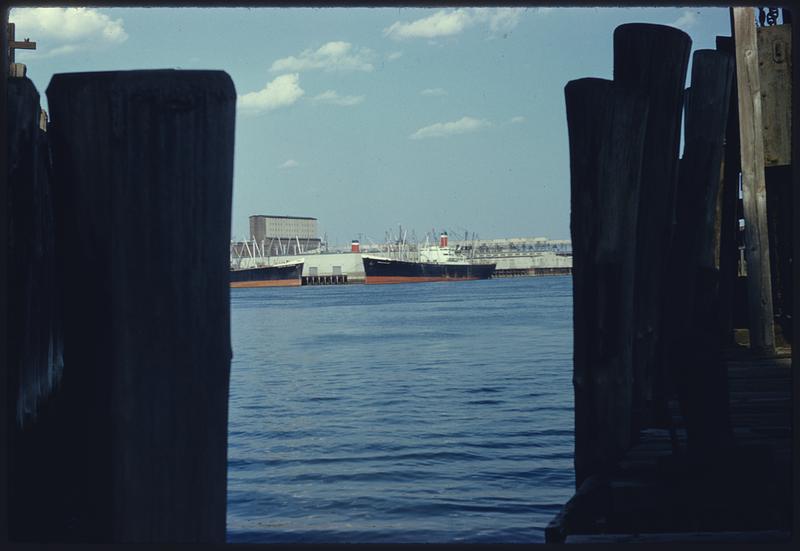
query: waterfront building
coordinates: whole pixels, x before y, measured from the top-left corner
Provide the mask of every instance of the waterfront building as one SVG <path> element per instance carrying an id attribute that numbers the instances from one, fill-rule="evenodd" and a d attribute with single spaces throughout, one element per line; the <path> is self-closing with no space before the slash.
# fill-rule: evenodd
<path id="1" fill-rule="evenodd" d="M 316 218 L 310 217 L 263 215 L 251 215 L 249 219 L 250 229 L 250 240 L 255 242 L 263 249 L 266 256 L 274 256 L 302 254 L 306 252 L 318 250 L 322 244 L 318 234 L 318 222 Z"/>

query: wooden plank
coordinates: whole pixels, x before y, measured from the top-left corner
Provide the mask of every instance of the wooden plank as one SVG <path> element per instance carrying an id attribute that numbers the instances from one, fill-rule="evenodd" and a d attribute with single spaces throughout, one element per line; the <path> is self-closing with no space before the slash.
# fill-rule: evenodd
<path id="1" fill-rule="evenodd" d="M 767 219 L 764 149 L 762 128 L 761 91 L 758 67 L 758 57 L 754 8 L 734 7 L 733 11 L 734 17 L 734 35 L 736 54 L 740 128 L 740 144 L 742 164 L 742 180 L 745 224 L 748 292 L 748 311 L 751 347 L 756 350 L 773 351 L 775 346 Z"/>
<path id="2" fill-rule="evenodd" d="M 673 27 L 635 23 L 620 25 L 614 31 L 614 81 L 642 91 L 651 103 L 645 138 L 642 166 L 642 186 L 636 230 L 636 251 L 634 320 L 636 335 L 634 346 L 634 407 L 637 429 L 650 418 L 663 400 L 661 389 L 663 385 L 657 379 L 660 367 L 663 288 L 672 229 L 684 86 L 692 41 L 687 34 Z"/>
<path id="3" fill-rule="evenodd" d="M 589 475 L 607 470 L 630 445 L 632 373 L 633 317 L 633 289 L 635 240 L 628 230 L 636 225 L 643 139 L 647 115 L 647 103 L 641 94 L 610 81 L 598 79 L 583 79 L 569 82 L 564 88 L 569 132 L 571 192 L 571 228 L 573 251 L 574 357 L 573 380 L 575 395 L 575 463 L 577 488 Z"/>
<path id="4" fill-rule="evenodd" d="M 786 526 L 786 519 L 780 520 L 776 515 L 783 506 L 775 501 L 775 488 L 781 488 L 790 475 L 787 451 L 779 455 L 772 453 L 774 438 L 749 438 L 751 453 L 742 447 L 735 453 L 748 455 L 746 462 L 738 459 L 734 465 L 722 465 L 698 478 L 690 463 L 683 461 L 668 461 L 676 457 L 671 455 L 659 456 L 655 453 L 648 454 L 649 461 L 628 462 L 632 469 L 625 470 L 623 466 L 609 477 L 610 499 L 605 500 L 602 507 L 590 510 L 574 500 L 567 516 L 583 522 L 562 522 L 569 543 L 572 534 L 595 534 L 599 532 L 620 532 L 628 534 L 646 532 L 671 532 L 695 529 L 707 530 L 764 529 Z"/>
<path id="5" fill-rule="evenodd" d="M 563 543 L 568 534 L 592 529 L 595 521 L 602 516 L 604 511 L 609 508 L 610 490 L 607 479 L 596 476 L 590 476 L 583 482 L 574 495 L 563 507 L 545 529 L 545 543 Z"/>
<path id="6" fill-rule="evenodd" d="M 73 446 L 60 454 L 72 471 L 74 502 L 68 513 L 74 516 L 72 537 L 80 541 L 147 542 L 225 542 L 227 421 L 230 360 L 229 253 L 235 107 L 236 94 L 230 77 L 222 71 L 155 70 L 56 74 L 47 89 L 51 118 L 50 136 L 58 190 L 57 205 L 66 334 L 64 391 L 69 400 L 65 429 Z"/>
<path id="7" fill-rule="evenodd" d="M 791 25 L 775 25 L 756 28 L 757 39 L 759 74 L 761 87 L 762 123 L 764 142 L 764 157 L 766 167 L 791 165 L 791 91 L 792 87 L 791 76 L 792 54 Z"/>
<path id="8" fill-rule="evenodd" d="M 720 536 L 758 539 L 769 533 L 784 534 L 790 524 L 791 492 L 787 482 L 791 477 L 791 410 L 788 392 L 780 393 L 751 392 L 752 411 L 740 415 L 741 408 L 734 407 L 735 446 L 721 463 L 700 466 L 681 455 L 662 454 L 657 443 L 666 441 L 667 430 L 644 430 L 640 441 L 627 452 L 616 469 L 604 476 L 606 496 L 596 500 L 591 508 L 576 499 L 571 500 L 571 506 L 562 510 L 559 527 L 566 543 L 598 541 L 632 541 L 640 537 L 666 541 L 692 540 L 698 533 L 711 541 Z M 764 365 L 779 364 L 784 375 L 790 372 L 787 358 L 775 362 L 751 361 L 752 366 L 746 369 L 738 368 L 739 372 L 760 373 Z M 780 379 L 788 383 L 788 379 L 783 375 Z"/>
<path id="9" fill-rule="evenodd" d="M 647 543 L 778 543 L 783 542 L 788 544 L 791 540 L 791 532 L 784 530 L 759 530 L 755 531 L 723 532 L 683 532 L 628 534 L 579 534 L 567 536 L 565 543 L 572 544 L 588 544 Z"/>

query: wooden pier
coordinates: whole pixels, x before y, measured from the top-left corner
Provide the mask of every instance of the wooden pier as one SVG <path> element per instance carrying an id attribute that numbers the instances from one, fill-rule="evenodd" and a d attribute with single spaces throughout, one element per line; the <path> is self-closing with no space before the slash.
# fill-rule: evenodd
<path id="1" fill-rule="evenodd" d="M 798 301 L 791 287 L 800 279 L 791 229 L 800 207 L 800 175 L 792 161 L 800 158 L 800 101 L 789 113 L 789 84 L 800 82 L 799 65 L 791 63 L 791 45 L 800 43 L 798 27 L 784 9 L 782 29 L 757 28 L 755 8 L 732 8 L 732 37 L 718 37 L 717 49 L 694 51 L 690 89 L 685 89 L 692 40 L 677 28 L 643 24 L 621 25 L 614 36 L 613 80 L 589 78 L 569 82 L 565 89 L 570 152 L 573 263 L 576 492 L 544 531 L 547 543 L 632 542 L 787 542 L 797 538 L 798 440 L 792 438 L 800 379 L 790 348 L 799 335 L 791 320 Z M 7 353 L 0 389 L 7 402 L 2 411 L 1 471 L 0 534 L 12 542 L 223 543 L 226 518 L 228 382 L 231 362 L 229 258 L 236 92 L 229 76 L 217 71 L 125 71 L 59 75 L 46 91 L 53 121 L 42 128 L 39 92 L 7 58 L 2 86 L 8 104 L 0 116 L 9 143 L 0 150 L 8 176 L 0 182 L 1 255 L 10 269 L 0 288 L 3 348 Z M 747 290 L 740 299 L 736 257 L 739 234 L 744 233 Z M 356 284 L 356 276 L 304 276 L 303 285 Z M 3 50 L 21 46 L 9 34 L 4 10 Z M 682 117 L 685 113 L 685 155 L 678 159 Z M 9 83 L 9 67 L 21 80 Z"/>
<path id="2" fill-rule="evenodd" d="M 783 25 L 766 26 L 764 21 L 776 22 L 775 11 L 757 27 L 755 8 L 731 8 L 731 37 L 717 37 L 717 49 L 692 52 L 691 88 L 684 89 L 691 46 L 689 35 L 673 27 L 644 24 L 622 24 L 614 33 L 613 81 L 589 78 L 569 82 L 565 88 L 570 150 L 574 327 L 575 457 L 576 492 L 545 530 L 547 543 L 687 542 L 790 542 L 798 527 L 792 499 L 798 484 L 792 426 L 799 377 L 793 375 L 792 344 L 798 340 L 791 314 L 798 304 L 791 286 L 800 279 L 793 257 L 792 217 L 800 210 L 798 172 L 791 161 L 799 156 L 800 109 L 789 110 L 789 75 L 800 81 L 791 46 L 800 40 L 789 10 L 783 10 Z M 683 118 L 684 149 L 679 159 L 678 144 Z M 743 244 L 744 260 L 739 262 L 738 245 Z"/>
<path id="3" fill-rule="evenodd" d="M 733 442 L 719 453 L 719 459 L 712 463 L 692 463 L 687 454 L 687 436 L 685 424 L 677 403 L 670 403 L 676 433 L 672 439 L 669 428 L 649 428 L 641 431 L 638 440 L 617 463 L 610 473 L 589 476 L 555 519 L 546 527 L 546 541 L 552 543 L 608 543 L 662 541 L 708 542 L 753 541 L 788 542 L 791 534 L 792 489 L 791 358 L 786 350 L 773 357 L 755 357 L 746 349 L 730 350 L 725 363 L 728 373 Z"/>

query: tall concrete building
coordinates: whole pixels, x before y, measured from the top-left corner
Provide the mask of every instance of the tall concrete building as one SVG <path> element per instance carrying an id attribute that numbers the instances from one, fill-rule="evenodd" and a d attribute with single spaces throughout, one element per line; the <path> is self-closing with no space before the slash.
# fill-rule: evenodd
<path id="1" fill-rule="evenodd" d="M 251 215 L 249 219 L 250 227 L 250 238 L 255 240 L 258 245 L 264 247 L 266 254 L 272 256 L 292 254 L 302 254 L 307 251 L 319 249 L 321 242 L 318 235 L 318 222 L 316 218 L 306 217 L 262 215 Z"/>

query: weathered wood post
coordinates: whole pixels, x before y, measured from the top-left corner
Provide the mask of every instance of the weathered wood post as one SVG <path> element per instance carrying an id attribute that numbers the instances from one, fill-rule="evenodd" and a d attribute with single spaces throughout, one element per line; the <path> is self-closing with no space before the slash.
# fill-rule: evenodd
<path id="1" fill-rule="evenodd" d="M 589 475 L 607 471 L 631 443 L 631 415 L 633 323 L 633 290 L 635 238 L 628 230 L 636 225 L 639 194 L 642 147 L 647 116 L 647 102 L 641 94 L 607 80 L 588 78 L 569 82 L 565 91 L 570 152 L 571 198 L 571 229 L 573 250 L 575 438 L 575 469 L 578 488 Z"/>
<path id="2" fill-rule="evenodd" d="M 792 197 L 793 213 L 800 213 L 800 169 L 797 164 L 800 160 L 800 107 L 792 108 L 791 119 L 791 138 L 792 184 L 793 192 Z M 796 83 L 800 83 L 800 63 L 794 62 L 791 68 L 792 74 L 792 81 L 795 85 L 792 92 L 792 100 L 796 106 L 800 103 L 798 99 L 800 88 Z M 800 21 L 792 22 L 792 42 L 796 50 L 800 44 Z M 800 282 L 800 263 L 795 261 L 792 265 L 792 282 Z M 791 329 L 793 345 L 800 342 L 800 325 L 794 323 Z M 800 312 L 800 293 L 792 292 L 792 306 L 793 312 Z M 783 14 L 785 19 L 791 20 L 792 14 L 796 16 L 798 12 L 784 9 Z M 796 457 L 800 456 L 800 450 L 799 439 L 795 439 L 794 453 Z M 794 489 L 800 488 L 800 477 L 795 477 Z M 799 378 L 795 378 L 795 396 L 800 395 L 797 391 Z M 794 218 L 796 226 L 798 218 Z M 793 244 L 797 248 L 797 240 Z"/>
<path id="3" fill-rule="evenodd" d="M 649 115 L 644 141 L 638 222 L 636 228 L 636 255 L 634 312 L 636 332 L 634 347 L 634 418 L 638 423 L 635 431 L 650 418 L 663 400 L 659 396 L 661 384 L 656 381 L 660 361 L 663 290 L 667 253 L 671 239 L 684 86 L 692 41 L 687 34 L 673 27 L 634 23 L 616 27 L 614 34 L 614 81 L 642 91 L 649 100 Z"/>
<path id="4" fill-rule="evenodd" d="M 9 124 L 6 129 L 8 164 L 4 165 L 8 194 L 9 217 L 4 219 L 9 238 L 2 246 L 8 247 L 10 262 L 6 270 L 10 293 L 7 314 L 12 323 L 8 327 L 3 378 L 9 385 L 2 410 L 8 422 L 5 428 L 9 453 L 7 472 L 9 501 L 14 505 L 9 509 L 11 538 L 36 527 L 43 533 L 51 518 L 57 499 L 41 500 L 40 496 L 58 487 L 52 456 L 48 456 L 42 443 L 52 435 L 46 405 L 52 405 L 62 373 L 61 337 L 58 301 L 50 162 L 46 133 L 39 128 L 40 97 L 32 82 L 26 78 L 9 78 L 6 83 L 8 93 L 3 112 Z"/>
<path id="5" fill-rule="evenodd" d="M 720 174 L 733 71 L 733 60 L 730 54 L 713 50 L 698 50 L 693 55 L 691 91 L 685 114 L 684 155 L 680 165 L 675 212 L 676 225 L 670 253 L 669 279 L 665 282 L 667 300 L 664 307 L 664 356 L 667 379 L 675 383 L 686 420 L 690 451 L 698 458 L 714 451 L 721 451 L 728 442 L 729 430 L 727 398 L 727 376 L 721 356 L 718 314 L 718 272 L 715 266 L 715 235 Z"/>
<path id="6" fill-rule="evenodd" d="M 737 299 L 737 266 L 739 254 L 737 239 L 739 228 L 739 222 L 737 213 L 739 178 L 741 168 L 740 155 L 738 111 L 738 99 L 735 69 L 735 50 L 732 37 L 717 36 L 716 41 L 717 50 L 728 54 L 734 58 L 734 72 L 730 95 L 728 116 L 725 139 L 723 168 L 722 199 L 722 209 L 720 225 L 719 287 L 720 321 L 720 330 L 723 345 L 734 345 L 734 304 Z"/>
<path id="7" fill-rule="evenodd" d="M 754 8 L 735 7 L 733 11 L 740 127 L 740 139 L 745 228 L 748 293 L 748 312 L 751 348 L 757 351 L 769 353 L 774 350 L 774 337 L 772 291 L 771 284 L 765 178 L 764 169 L 765 163 L 762 125 L 761 96 Z"/>
<path id="8" fill-rule="evenodd" d="M 768 228 L 770 248 L 770 268 L 775 320 L 781 326 L 784 339 L 791 343 L 793 281 L 791 275 L 793 257 L 792 235 L 791 134 L 791 89 L 792 43 L 790 25 L 783 24 L 756 28 L 757 37 L 759 76 L 761 86 L 762 125 L 764 142 L 765 177 Z"/>
<path id="9" fill-rule="evenodd" d="M 230 77 L 225 72 L 158 70 L 55 74 L 47 90 L 51 116 L 50 132 L 57 191 L 56 214 L 65 326 L 63 397 L 69 408 L 64 414 L 70 449 L 56 450 L 72 478 L 68 540 L 131 542 L 223 542 L 225 537 L 228 380 L 231 357 L 228 277 L 235 107 L 235 91 Z"/>
<path id="10" fill-rule="evenodd" d="M 25 425 L 35 420 L 39 402 L 51 393 L 60 379 L 62 369 L 60 328 L 57 318 L 57 309 L 52 192 L 50 182 L 50 156 L 45 134 L 39 127 L 40 97 L 32 82 L 26 78 L 11 78 L 8 82 L 8 129 L 10 161 L 8 168 L 10 218 L 7 223 L 10 233 L 9 245 L 13 264 L 8 273 L 10 289 L 15 289 L 9 304 L 14 321 L 10 328 L 9 368 L 14 408 L 10 413 L 17 427 Z"/>
<path id="11" fill-rule="evenodd" d="M 792 94 L 792 100 L 796 107 L 792 111 L 792 206 L 795 213 L 800 212 L 800 169 L 798 165 L 800 161 L 800 108 L 798 99 L 800 85 L 795 84 Z M 800 58 L 800 21 L 796 21 L 798 12 L 794 10 L 783 9 L 783 18 L 792 21 L 792 57 L 796 60 L 792 65 L 792 82 L 796 83 L 800 82 L 800 62 L 796 61 Z M 800 312 L 800 293 L 794 291 L 792 295 L 792 312 Z M 794 323 L 791 328 L 793 345 L 800 342 L 800 325 Z M 797 262 L 793 262 L 791 274 L 793 283 L 800 282 L 800 268 Z M 795 477 L 795 488 L 800 488 L 799 477 Z M 796 230 L 793 236 L 795 240 L 793 244 L 796 248 L 798 236 Z M 800 448 L 795 440 L 795 452 Z M 795 378 L 795 390 L 799 386 Z M 800 394 L 795 392 L 795 397 Z"/>

